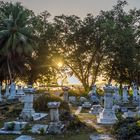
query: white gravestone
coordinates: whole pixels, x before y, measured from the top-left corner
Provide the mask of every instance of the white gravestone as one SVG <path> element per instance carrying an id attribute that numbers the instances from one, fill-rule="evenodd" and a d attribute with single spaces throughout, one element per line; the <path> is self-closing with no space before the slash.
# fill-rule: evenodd
<path id="1" fill-rule="evenodd" d="M 124 103 L 128 103 L 129 102 L 128 98 L 128 94 L 127 91 L 128 87 L 126 86 L 124 86 L 123 89 L 123 101 Z"/>
<path id="2" fill-rule="evenodd" d="M 14 82 L 12 82 L 10 86 L 10 97 L 9 95 L 8 99 L 15 99 L 16 95 L 16 87 Z"/>
<path id="3" fill-rule="evenodd" d="M 114 99 L 115 103 L 117 103 L 121 101 L 121 97 L 119 93 L 119 87 L 116 85 L 114 88 Z"/>
<path id="4" fill-rule="evenodd" d="M 9 89 L 9 85 L 6 85 L 6 88 L 5 97 L 9 97 L 10 95 Z"/>
<path id="5" fill-rule="evenodd" d="M 95 84 L 94 86 L 93 84 L 92 89 L 88 94 L 90 98 L 93 103 L 99 103 L 99 100 L 97 96 L 97 91 L 96 93 L 97 89 Z"/>
<path id="6" fill-rule="evenodd" d="M 30 93 L 27 92 L 25 97 L 24 98 L 24 107 L 21 114 L 21 117 L 26 120 L 27 118 L 27 120 L 31 120 L 32 118 L 35 114 L 35 112 L 33 108 L 33 93 L 29 92 Z"/>
<path id="7" fill-rule="evenodd" d="M 133 101 L 137 101 L 138 99 L 138 90 L 136 85 L 133 85 Z"/>
<path id="8" fill-rule="evenodd" d="M 50 116 L 51 122 L 59 122 L 59 110 L 58 109 L 60 105 L 60 102 L 50 102 L 47 104 L 49 109 L 50 109 Z"/>
<path id="9" fill-rule="evenodd" d="M 2 86 L 0 84 L 0 102 L 2 102 Z"/>
<path id="10" fill-rule="evenodd" d="M 137 114 L 139 118 L 140 116 L 140 96 L 139 94 L 138 102 L 139 102 L 138 106 L 137 110 L 138 108 Z"/>
<path id="11" fill-rule="evenodd" d="M 97 118 L 97 122 L 100 124 L 114 124 L 117 120 L 115 113 L 115 112 L 116 111 L 112 110 L 113 104 L 113 98 L 112 94 L 114 90 L 112 86 L 106 85 L 108 86 L 104 87 L 105 96 L 104 97 L 104 108 L 102 112 L 101 112 Z"/>
<path id="12" fill-rule="evenodd" d="M 68 102 L 68 92 L 69 88 L 67 87 L 63 87 L 64 94 L 63 97 L 64 101 Z"/>
<path id="13" fill-rule="evenodd" d="M 25 94 L 21 86 L 18 86 L 17 93 L 15 94 L 20 95 L 25 95 Z"/>
<path id="14" fill-rule="evenodd" d="M 101 105 L 93 105 L 89 112 L 90 113 L 96 115 L 97 115 L 101 112 L 102 112 L 103 109 Z"/>

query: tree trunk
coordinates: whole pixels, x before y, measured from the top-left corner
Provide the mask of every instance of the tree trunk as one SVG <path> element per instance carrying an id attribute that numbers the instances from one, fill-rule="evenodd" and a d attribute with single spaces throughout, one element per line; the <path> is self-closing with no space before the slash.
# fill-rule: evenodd
<path id="1" fill-rule="evenodd" d="M 9 60 L 7 57 L 7 65 L 9 76 L 10 80 L 10 84 L 12 81 L 12 76 L 10 67 Z"/>

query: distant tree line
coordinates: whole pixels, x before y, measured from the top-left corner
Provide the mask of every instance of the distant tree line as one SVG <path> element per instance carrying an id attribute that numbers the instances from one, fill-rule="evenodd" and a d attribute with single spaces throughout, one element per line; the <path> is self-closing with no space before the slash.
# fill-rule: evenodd
<path id="1" fill-rule="evenodd" d="M 82 84 L 85 90 L 89 90 L 90 86 L 96 82 L 98 76 L 101 74 L 107 78 L 109 83 L 114 80 L 121 85 L 125 83 L 129 84 L 133 81 L 137 82 L 140 86 L 140 10 L 132 9 L 127 12 L 123 9 L 128 3 L 124 0 L 118 0 L 117 4 L 109 11 L 100 11 L 99 15 L 95 16 L 88 14 L 83 20 L 79 17 L 75 15 L 68 16 L 66 15 L 55 16 L 52 23 L 49 21 L 50 13 L 45 11 L 38 15 L 35 15 L 34 12 L 24 7 L 19 3 L 0 2 L 0 81 L 10 82 L 18 78 L 32 84 L 37 81 L 47 83 L 57 80 L 57 76 L 62 72 L 66 72 L 70 75 L 75 75 Z M 64 63 L 61 68 L 56 65 L 60 62 Z"/>

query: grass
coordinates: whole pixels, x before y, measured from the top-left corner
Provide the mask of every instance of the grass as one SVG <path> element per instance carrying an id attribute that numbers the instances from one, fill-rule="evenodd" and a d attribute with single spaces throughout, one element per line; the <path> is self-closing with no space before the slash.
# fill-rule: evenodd
<path id="1" fill-rule="evenodd" d="M 33 135 L 35 136 L 31 136 L 37 140 L 89 140 L 89 135 L 91 134 L 83 133 L 77 133 L 79 134 L 75 134 L 71 135 L 73 134 L 69 135 L 71 134 L 65 135 L 53 135 L 39 136 L 38 136 Z M 0 140 L 14 140 L 19 136 L 16 135 L 0 135 Z"/>

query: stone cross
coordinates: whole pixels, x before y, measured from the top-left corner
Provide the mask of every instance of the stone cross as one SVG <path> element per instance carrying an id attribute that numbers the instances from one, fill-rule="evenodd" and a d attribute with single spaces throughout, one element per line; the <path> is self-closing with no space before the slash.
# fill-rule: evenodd
<path id="1" fill-rule="evenodd" d="M 58 109 L 60 105 L 60 102 L 50 102 L 47 104 L 49 109 L 50 109 L 50 116 L 51 122 L 59 122 L 59 110 Z"/>

